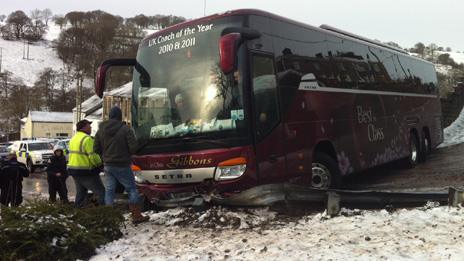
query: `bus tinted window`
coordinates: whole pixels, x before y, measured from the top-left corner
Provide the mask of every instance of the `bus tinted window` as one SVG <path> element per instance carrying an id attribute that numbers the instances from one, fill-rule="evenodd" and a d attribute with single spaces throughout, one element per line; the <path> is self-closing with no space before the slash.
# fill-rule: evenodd
<path id="1" fill-rule="evenodd" d="M 276 81 L 273 60 L 272 58 L 263 56 L 255 55 L 253 58 L 252 76 L 255 111 L 256 125 L 256 129 L 258 137 L 262 137 L 270 132 L 277 124 L 279 120 L 279 114 Z"/>

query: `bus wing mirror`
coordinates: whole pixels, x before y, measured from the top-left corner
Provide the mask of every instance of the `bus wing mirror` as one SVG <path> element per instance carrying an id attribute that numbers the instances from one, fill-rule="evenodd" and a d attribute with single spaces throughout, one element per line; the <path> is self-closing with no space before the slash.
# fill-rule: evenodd
<path id="1" fill-rule="evenodd" d="M 243 41 L 248 40 L 259 38 L 262 35 L 256 30 L 248 28 L 234 27 L 228 27 L 222 31 L 219 45 L 220 55 L 220 67 L 223 73 L 226 74 L 233 72 L 237 66 L 237 52 L 240 45 Z"/>
<path id="2" fill-rule="evenodd" d="M 103 62 L 98 68 L 96 77 L 95 90 L 96 95 L 102 98 L 105 90 L 106 79 L 106 75 L 108 71 L 111 67 L 118 66 L 135 66 L 136 64 L 136 59 L 111 59 Z"/>
<path id="3" fill-rule="evenodd" d="M 237 54 L 238 48 L 242 40 L 240 33 L 231 33 L 225 35 L 220 38 L 219 46 L 220 58 L 220 68 L 224 74 L 228 74 L 232 72 L 236 69 L 237 65 Z"/>

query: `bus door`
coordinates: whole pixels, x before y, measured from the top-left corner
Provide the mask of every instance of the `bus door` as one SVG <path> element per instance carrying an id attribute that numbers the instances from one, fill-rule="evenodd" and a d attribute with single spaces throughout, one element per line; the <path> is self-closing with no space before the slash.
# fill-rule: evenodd
<path id="1" fill-rule="evenodd" d="M 252 54 L 251 60 L 252 66 L 251 70 L 252 92 L 252 104 L 254 115 L 254 132 L 256 144 L 256 156 L 260 181 L 269 183 L 282 181 L 285 177 L 285 155 L 283 147 L 284 142 L 282 125 L 280 124 L 280 120 L 278 96 L 273 55 Z"/>

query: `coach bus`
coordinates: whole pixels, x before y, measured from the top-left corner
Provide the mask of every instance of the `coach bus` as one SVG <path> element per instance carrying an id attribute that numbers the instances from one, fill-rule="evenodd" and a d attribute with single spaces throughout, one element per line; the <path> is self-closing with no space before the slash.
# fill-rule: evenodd
<path id="1" fill-rule="evenodd" d="M 189 21 L 173 26 L 148 36 L 141 42 L 136 59 L 114 59 L 103 62 L 97 74 L 96 92 L 101 98 L 104 92 L 106 71 L 113 66 L 133 66 L 132 124 L 141 147 L 133 158 L 139 190 L 151 201 L 176 198 L 197 193 L 213 193 L 226 197 L 258 185 L 289 182 L 324 189 L 341 187 L 343 176 L 403 158 L 410 167 L 426 159 L 428 153 L 443 141 L 443 135 L 436 72 L 432 63 L 412 56 L 400 49 L 325 25 L 318 27 L 311 26 L 259 10 L 237 10 Z"/>

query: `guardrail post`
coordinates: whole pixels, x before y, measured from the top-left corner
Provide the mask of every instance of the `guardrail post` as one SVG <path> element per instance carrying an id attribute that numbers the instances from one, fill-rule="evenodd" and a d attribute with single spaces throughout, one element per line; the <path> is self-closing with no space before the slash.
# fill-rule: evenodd
<path id="1" fill-rule="evenodd" d="M 327 214 L 331 216 L 335 216 L 339 214 L 340 210 L 340 195 L 335 192 L 327 192 Z"/>
<path id="2" fill-rule="evenodd" d="M 450 187 L 449 190 L 449 197 L 448 204 L 449 206 L 458 207 L 459 205 L 464 203 L 464 191 L 460 191 L 452 187 Z"/>

